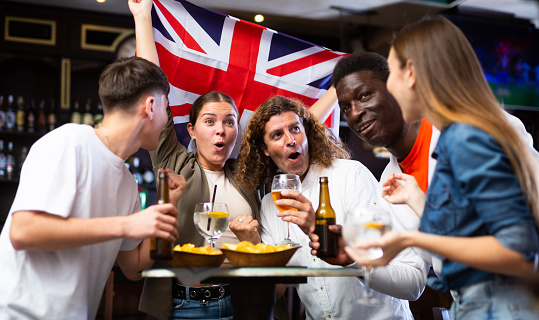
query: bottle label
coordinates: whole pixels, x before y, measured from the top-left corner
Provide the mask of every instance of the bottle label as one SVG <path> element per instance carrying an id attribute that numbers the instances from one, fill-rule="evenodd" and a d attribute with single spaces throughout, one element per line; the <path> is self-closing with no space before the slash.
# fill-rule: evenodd
<path id="1" fill-rule="evenodd" d="M 50 115 L 49 113 L 48 119 L 49 127 L 49 131 L 55 129 L 56 125 L 56 118 L 55 114 L 51 113 Z"/>
<path id="2" fill-rule="evenodd" d="M 34 132 L 35 124 L 35 117 L 33 113 L 30 113 L 28 116 L 27 121 L 28 119 L 28 131 L 30 132 Z"/>
<path id="3" fill-rule="evenodd" d="M 13 129 L 15 125 L 15 114 L 13 111 L 10 111 L 6 112 L 6 127 L 9 129 Z"/>
<path id="4" fill-rule="evenodd" d="M 83 122 L 83 124 L 92 125 L 93 123 L 93 116 L 91 114 L 85 113 L 83 116 L 82 124 Z"/>
<path id="5" fill-rule="evenodd" d="M 72 115 L 71 120 L 72 123 L 79 123 L 80 125 L 81 121 L 81 114 L 79 113 L 74 112 Z"/>
<path id="6" fill-rule="evenodd" d="M 16 121 L 17 125 L 24 125 L 25 114 L 24 111 L 19 111 L 18 113 L 17 111 L 16 117 Z"/>
<path id="7" fill-rule="evenodd" d="M 5 120 L 6 116 L 6 115 L 5 111 L 0 110 L 0 128 L 1 130 L 4 126 L 6 119 Z"/>
<path id="8" fill-rule="evenodd" d="M 5 176 L 6 172 L 7 162 L 7 160 L 4 154 L 2 153 L 0 153 L 0 176 Z"/>

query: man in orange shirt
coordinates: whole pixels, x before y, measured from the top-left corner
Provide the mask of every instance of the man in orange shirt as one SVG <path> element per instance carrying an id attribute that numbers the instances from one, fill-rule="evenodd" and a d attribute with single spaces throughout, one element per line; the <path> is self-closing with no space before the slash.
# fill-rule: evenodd
<path id="1" fill-rule="evenodd" d="M 357 52 L 341 59 L 334 68 L 332 80 L 334 86 L 310 109 L 322 118 L 324 114 L 328 114 L 333 103 L 337 98 L 340 109 L 346 117 L 349 128 L 361 139 L 365 141 L 372 147 L 384 147 L 390 152 L 390 161 L 382 173 L 379 186 L 381 191 L 381 186 L 392 173 L 404 173 L 414 176 L 421 189 L 426 192 L 428 186 L 436 165 L 436 160 L 430 156 L 436 145 L 440 133 L 428 120 L 424 119 L 416 123 L 406 123 L 403 118 L 400 106 L 386 88 L 386 83 L 389 73 L 386 59 L 377 53 L 369 52 Z M 391 205 L 392 224 L 395 230 L 418 230 L 420 218 L 406 205 Z M 507 119 L 529 146 L 533 149 L 533 141 L 518 118 L 506 113 Z M 433 269 L 436 273 L 442 269 L 438 259 L 433 259 L 427 252 L 417 249 L 421 257 L 427 262 L 433 265 Z M 327 262 L 335 264 L 344 265 L 351 262 L 343 249 L 339 256 Z M 311 235 L 313 254 L 318 246 L 318 239 L 316 235 Z"/>

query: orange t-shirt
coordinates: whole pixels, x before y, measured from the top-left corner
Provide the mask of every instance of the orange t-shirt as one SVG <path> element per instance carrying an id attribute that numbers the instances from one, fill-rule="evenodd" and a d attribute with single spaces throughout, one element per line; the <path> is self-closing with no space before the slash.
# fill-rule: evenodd
<path id="1" fill-rule="evenodd" d="M 404 173 L 414 176 L 420 188 L 426 193 L 428 182 L 428 170 L 430 144 L 432 136 L 432 124 L 426 119 L 422 119 L 417 139 L 410 153 L 399 165 Z"/>

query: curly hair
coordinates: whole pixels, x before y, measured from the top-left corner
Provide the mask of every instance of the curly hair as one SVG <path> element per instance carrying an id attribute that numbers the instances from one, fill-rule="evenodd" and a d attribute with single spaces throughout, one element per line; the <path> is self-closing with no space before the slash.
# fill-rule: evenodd
<path id="1" fill-rule="evenodd" d="M 303 103 L 298 100 L 288 98 L 280 96 L 275 96 L 263 102 L 258 108 L 257 108 L 250 121 L 246 130 L 238 160 L 239 164 L 239 170 L 237 178 L 241 185 L 244 185 L 248 190 L 253 191 L 258 187 L 270 182 L 272 178 L 277 172 L 278 168 L 271 158 L 266 156 L 264 152 L 265 145 L 264 140 L 265 130 L 265 126 L 271 117 L 291 111 L 298 115 L 305 129 L 308 142 L 309 152 L 309 166 L 316 164 L 325 167 L 330 167 L 334 159 L 341 158 L 348 159 L 349 155 L 348 150 L 341 144 L 330 130 L 318 121 L 318 119 L 311 114 Z"/>

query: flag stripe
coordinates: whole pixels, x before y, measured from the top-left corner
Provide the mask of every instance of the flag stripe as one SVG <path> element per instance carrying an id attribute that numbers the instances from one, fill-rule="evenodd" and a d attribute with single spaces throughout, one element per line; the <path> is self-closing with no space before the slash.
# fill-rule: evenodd
<path id="1" fill-rule="evenodd" d="M 334 58 L 338 56 L 338 55 L 329 51 L 325 50 L 296 60 L 295 61 L 283 64 L 277 67 L 271 68 L 267 70 L 267 74 L 268 73 L 275 76 L 283 76 L 318 64 Z"/>
<path id="2" fill-rule="evenodd" d="M 196 41 L 185 29 L 174 17 L 158 0 L 154 0 L 154 2 L 159 8 L 162 13 L 165 17 L 168 22 L 169 22 L 183 42 L 188 48 L 202 53 L 206 53 L 199 45 Z"/>

